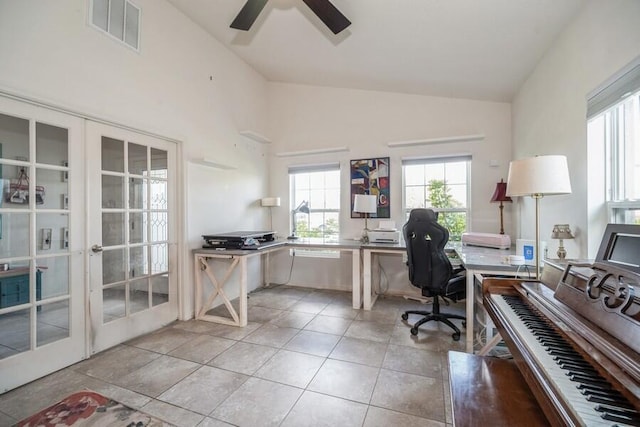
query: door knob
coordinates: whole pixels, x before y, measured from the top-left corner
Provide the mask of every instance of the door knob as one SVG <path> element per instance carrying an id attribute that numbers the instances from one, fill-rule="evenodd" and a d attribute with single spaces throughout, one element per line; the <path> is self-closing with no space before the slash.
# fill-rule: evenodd
<path id="1" fill-rule="evenodd" d="M 95 244 L 91 247 L 91 250 L 95 253 L 101 252 L 103 251 L 103 247 L 99 245 Z"/>

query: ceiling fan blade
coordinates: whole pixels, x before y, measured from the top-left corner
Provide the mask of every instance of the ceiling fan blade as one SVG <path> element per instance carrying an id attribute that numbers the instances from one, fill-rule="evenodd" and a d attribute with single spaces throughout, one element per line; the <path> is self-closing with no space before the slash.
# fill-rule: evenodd
<path id="1" fill-rule="evenodd" d="M 229 27 L 240 30 L 248 31 L 251 27 L 266 4 L 267 0 L 247 0 L 247 1 L 234 20 Z"/>
<path id="2" fill-rule="evenodd" d="M 329 0 L 303 0 L 304 2 L 318 17 L 334 34 L 337 34 L 349 26 L 351 23 Z"/>

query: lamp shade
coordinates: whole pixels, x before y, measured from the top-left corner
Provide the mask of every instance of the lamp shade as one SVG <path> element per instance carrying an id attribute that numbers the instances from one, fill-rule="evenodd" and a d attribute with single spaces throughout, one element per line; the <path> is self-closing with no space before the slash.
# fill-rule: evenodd
<path id="1" fill-rule="evenodd" d="M 354 205 L 353 211 L 357 213 L 377 213 L 377 196 L 373 195 L 359 194 L 355 194 Z"/>
<path id="2" fill-rule="evenodd" d="M 507 183 L 505 183 L 501 178 L 500 182 L 496 184 L 496 187 L 493 195 L 490 201 L 491 202 L 512 202 L 512 199 L 506 194 L 507 192 Z"/>
<path id="3" fill-rule="evenodd" d="M 280 197 L 267 197 L 261 199 L 261 206 L 266 207 L 278 207 L 281 205 L 281 201 Z"/>
<path id="4" fill-rule="evenodd" d="M 569 224 L 556 224 L 553 229 L 552 232 L 551 238 L 554 239 L 573 239 L 574 237 L 571 232 Z"/>
<path id="5" fill-rule="evenodd" d="M 511 196 L 540 195 L 548 195 L 567 194 L 571 193 L 571 187 L 566 156 L 558 155 L 544 155 L 518 160 L 510 161 L 506 195 Z"/>

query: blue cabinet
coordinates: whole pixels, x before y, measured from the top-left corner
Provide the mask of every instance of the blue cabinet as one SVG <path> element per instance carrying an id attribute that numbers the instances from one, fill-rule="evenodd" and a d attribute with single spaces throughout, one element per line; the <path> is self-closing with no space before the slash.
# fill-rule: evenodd
<path id="1" fill-rule="evenodd" d="M 4 308 L 29 302 L 29 274 L 27 269 L 18 269 L 0 273 L 0 308 Z M 36 270 L 36 299 L 41 300 L 41 270 Z"/>

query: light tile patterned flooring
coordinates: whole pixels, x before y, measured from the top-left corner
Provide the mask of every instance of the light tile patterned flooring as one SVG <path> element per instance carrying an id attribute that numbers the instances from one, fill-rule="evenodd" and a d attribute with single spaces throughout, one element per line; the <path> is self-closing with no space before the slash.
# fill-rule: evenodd
<path id="1" fill-rule="evenodd" d="M 400 317 L 403 310 L 431 308 L 399 297 L 379 298 L 371 312 L 351 309 L 351 293 L 286 287 L 259 290 L 249 295 L 249 326 L 241 328 L 200 321 L 175 322 L 165 328 L 115 347 L 77 364 L 0 396 L 0 426 L 10 425 L 76 391 L 86 387 L 178 426 L 396 426 L 450 426 L 452 421 L 446 358 L 448 349 L 463 351 L 463 343 L 453 341 L 448 327 L 432 322 L 422 325 L 418 337 L 411 337 L 408 326 Z M 443 311 L 464 312 L 464 302 L 442 307 Z M 411 315 L 409 321 L 414 322 L 420 317 Z"/>

